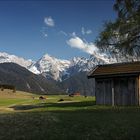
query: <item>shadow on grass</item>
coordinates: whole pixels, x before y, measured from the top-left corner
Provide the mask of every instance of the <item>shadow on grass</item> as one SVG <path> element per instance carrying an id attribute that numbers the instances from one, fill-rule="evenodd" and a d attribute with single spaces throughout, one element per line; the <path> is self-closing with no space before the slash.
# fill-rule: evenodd
<path id="1" fill-rule="evenodd" d="M 59 111 L 59 108 L 78 108 L 76 109 L 80 108 L 83 109 L 81 108 L 93 106 L 95 105 L 95 101 L 84 101 L 82 102 L 69 102 L 65 103 L 61 102 L 55 103 L 40 103 L 33 105 L 17 105 L 9 107 L 12 108 L 15 110 L 27 110 L 41 108 L 51 108 L 49 109 L 54 108 L 58 108 Z"/>
<path id="2" fill-rule="evenodd" d="M 42 103 L 34 105 L 22 105 L 12 106 L 16 110 L 27 110 L 37 108 L 57 107 L 56 110 L 47 111 L 43 111 L 39 110 L 38 112 L 34 111 L 28 112 L 19 112 L 8 114 L 0 114 L 0 139 L 11 139 L 11 135 L 14 140 L 24 139 L 53 140 L 53 139 L 60 140 L 58 139 L 65 140 L 72 140 L 70 139 L 79 140 L 94 140 L 92 139 L 99 140 L 113 140 L 111 139 L 120 140 L 139 140 L 140 136 L 139 130 L 140 130 L 140 107 L 119 107 L 103 106 L 99 106 L 95 105 L 95 102 L 91 101 L 86 102 L 61 103 Z M 75 110 L 61 110 L 62 107 L 75 107 Z M 87 106 L 87 109 L 82 109 Z"/>
<path id="3" fill-rule="evenodd" d="M 17 105 L 10 107 L 12 108 L 16 111 L 32 111 L 32 113 L 41 113 L 50 112 L 59 114 L 60 113 L 74 113 L 79 114 L 79 113 L 83 115 L 85 113 L 92 114 L 96 114 L 96 113 L 101 115 L 101 116 L 105 114 L 107 115 L 108 114 L 112 115 L 117 114 L 115 115 L 123 114 L 121 115 L 125 114 L 129 115 L 130 114 L 136 113 L 140 114 L 140 107 L 138 106 L 114 106 L 116 107 L 101 105 L 95 105 L 95 102 L 89 101 L 85 102 L 81 102 L 69 103 L 41 103 L 34 105 Z M 33 111 L 32 109 L 38 109 Z"/>

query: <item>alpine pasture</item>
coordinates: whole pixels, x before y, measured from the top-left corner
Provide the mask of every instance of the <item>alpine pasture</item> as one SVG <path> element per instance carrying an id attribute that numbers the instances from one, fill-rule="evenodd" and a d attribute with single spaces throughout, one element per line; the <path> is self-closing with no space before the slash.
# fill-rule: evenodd
<path id="1" fill-rule="evenodd" d="M 78 96 L 70 97 L 67 95 L 53 95 L 45 96 L 47 95 L 42 95 L 45 99 L 39 99 L 40 95 L 37 95 L 29 93 L 18 91 L 14 93 L 9 90 L 0 91 L 0 139 L 3 140 L 37 140 L 72 140 L 111 140 L 113 139 L 118 140 L 122 140 L 126 139 L 129 140 L 135 139 L 139 139 L 140 135 L 139 131 L 140 129 L 140 108 L 135 106 L 128 107 L 118 106 L 120 107 L 104 106 L 95 105 L 95 97 L 90 97 Z"/>

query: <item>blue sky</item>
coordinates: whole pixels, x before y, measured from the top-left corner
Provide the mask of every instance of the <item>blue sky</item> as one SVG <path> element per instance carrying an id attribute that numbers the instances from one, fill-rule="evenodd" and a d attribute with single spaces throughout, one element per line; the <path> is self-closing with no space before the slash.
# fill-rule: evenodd
<path id="1" fill-rule="evenodd" d="M 27 59 L 31 59 L 36 60 L 46 53 L 58 58 L 65 59 L 70 59 L 76 56 L 84 57 L 88 57 L 93 52 L 90 52 L 91 48 L 89 47 L 95 47 L 94 44 L 95 39 L 98 35 L 99 31 L 101 31 L 103 23 L 107 20 L 111 20 L 115 19 L 116 15 L 112 7 L 114 3 L 114 0 L 47 0 L 33 0 L 35 1 L 27 0 L 4 0 L 0 2 L 0 52 L 5 52 L 26 58 Z M 88 51 L 86 51 L 86 47 L 88 47 Z"/>

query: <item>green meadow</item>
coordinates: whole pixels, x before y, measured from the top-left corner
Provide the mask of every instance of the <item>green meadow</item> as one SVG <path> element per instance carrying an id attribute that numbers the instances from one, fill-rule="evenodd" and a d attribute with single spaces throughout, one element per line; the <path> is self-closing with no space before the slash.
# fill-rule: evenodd
<path id="1" fill-rule="evenodd" d="M 95 105 L 95 97 L 89 97 L 85 98 L 84 96 L 80 96 L 70 97 L 66 95 L 62 95 L 52 96 L 51 95 L 45 96 L 46 100 L 39 100 L 39 95 L 18 91 L 15 93 L 5 90 L 4 92 L 0 91 L 0 139 L 3 140 L 140 140 L 140 108 L 135 106 L 131 107 L 123 107 L 99 106 Z"/>

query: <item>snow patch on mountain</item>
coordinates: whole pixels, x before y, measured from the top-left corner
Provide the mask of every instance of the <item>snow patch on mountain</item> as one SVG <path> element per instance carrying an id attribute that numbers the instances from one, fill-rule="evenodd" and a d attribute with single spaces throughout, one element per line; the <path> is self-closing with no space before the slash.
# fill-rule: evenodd
<path id="1" fill-rule="evenodd" d="M 44 55 L 44 56 L 29 68 L 29 70 L 33 72 L 34 73 L 38 74 L 42 74 L 47 77 L 49 77 L 55 80 L 61 80 L 60 76 L 61 78 L 64 72 L 65 73 L 66 73 L 66 69 L 70 66 L 70 61 L 66 60 L 64 60 L 58 59 L 47 54 Z"/>
<path id="2" fill-rule="evenodd" d="M 18 57 L 14 55 L 10 55 L 10 54 L 4 52 L 0 52 L 0 63 L 12 62 L 20 65 L 26 68 L 29 68 L 33 63 L 33 61 L 31 60 L 25 60 L 24 58 Z"/>
<path id="3" fill-rule="evenodd" d="M 1 53 L 0 51 L 0 63 L 11 62 L 16 63 L 26 68 L 30 71 L 36 74 L 40 74 L 44 76 L 45 77 L 50 78 L 57 81 L 62 81 L 70 77 L 71 76 L 80 72 L 87 72 L 94 68 L 96 65 L 109 63 L 124 62 L 136 61 L 140 60 L 140 58 L 136 57 L 127 57 L 119 54 L 110 54 L 106 53 L 106 55 L 102 53 L 103 54 L 96 54 L 94 51 L 94 54 L 90 55 L 90 57 L 89 58 L 81 57 L 75 57 L 69 61 L 67 60 L 58 59 L 47 54 L 46 54 L 40 59 L 36 62 L 34 62 L 31 60 L 25 60 L 24 58 L 18 57 L 14 55 L 10 55 L 6 53 Z M 101 56 L 99 55 L 105 55 L 103 56 L 99 57 Z"/>
<path id="4" fill-rule="evenodd" d="M 29 68 L 30 71 L 36 74 L 41 74 L 46 77 L 48 77 L 58 81 L 58 80 L 61 81 L 68 78 L 69 77 L 79 72 L 88 71 L 90 70 L 94 67 L 99 64 L 103 64 L 107 63 L 106 61 L 101 58 L 97 57 L 93 55 L 90 56 L 90 58 L 80 57 L 75 57 L 69 61 L 68 60 L 64 60 L 58 59 L 47 54 L 44 55 L 44 56 Z"/>

